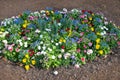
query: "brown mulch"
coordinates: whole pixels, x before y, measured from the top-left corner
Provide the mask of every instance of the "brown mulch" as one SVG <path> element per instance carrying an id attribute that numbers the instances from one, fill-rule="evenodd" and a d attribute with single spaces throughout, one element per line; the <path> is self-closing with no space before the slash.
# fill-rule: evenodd
<path id="1" fill-rule="evenodd" d="M 39 69 L 33 68 L 26 72 L 22 67 L 9 63 L 6 61 L 2 59 L 0 59 L 0 80 L 120 80 L 120 50 L 119 48 L 115 48 L 117 49 L 114 49 L 112 54 L 108 55 L 108 57 L 104 58 L 105 57 L 98 58 L 92 62 L 87 63 L 87 64 L 82 66 L 78 69 L 75 69 L 75 68 L 71 66 L 66 68 L 67 67 L 61 67 L 56 69 L 54 69 L 58 71 L 58 75 L 53 75 L 53 70 L 51 69 L 47 70 L 43 69 Z M 21 13 L 26 10 L 37 11 L 41 11 L 39 10 L 44 9 L 47 7 L 52 7 L 55 9 L 61 10 L 63 8 L 71 9 L 76 8 L 90 10 L 97 13 L 97 12 L 101 12 L 109 19 L 107 20 L 112 20 L 116 25 L 120 26 L 120 0 L 0 0 L 0 18 L 2 21 L 5 17 L 6 18 L 17 15 Z"/>

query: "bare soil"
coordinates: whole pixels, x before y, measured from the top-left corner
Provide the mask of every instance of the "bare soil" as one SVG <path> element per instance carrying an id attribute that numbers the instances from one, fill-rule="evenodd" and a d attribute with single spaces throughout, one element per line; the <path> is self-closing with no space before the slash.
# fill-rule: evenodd
<path id="1" fill-rule="evenodd" d="M 119 48 L 115 48 L 114 50 L 113 48 L 113 53 L 109 54 L 106 58 L 103 57 L 97 58 L 93 61 L 88 63 L 87 64 L 82 66 L 78 69 L 75 69 L 75 68 L 71 66 L 66 68 L 67 67 L 62 67 L 54 69 L 58 71 L 58 75 L 53 75 L 53 69 L 46 70 L 44 69 L 39 69 L 33 68 L 28 71 L 25 71 L 24 68 L 22 68 L 19 66 L 4 60 L 5 59 L 0 59 L 0 80 L 120 80 L 120 50 Z M 39 11 L 46 8 L 47 7 L 52 7 L 55 9 L 61 10 L 63 8 L 71 9 L 75 8 L 82 9 L 91 10 L 94 12 L 101 12 L 109 19 L 107 20 L 111 20 L 118 26 L 120 26 L 120 0 L 0 0 L 0 19 L 2 20 L 9 17 L 17 15 L 21 13 L 26 10 L 37 11 Z"/>

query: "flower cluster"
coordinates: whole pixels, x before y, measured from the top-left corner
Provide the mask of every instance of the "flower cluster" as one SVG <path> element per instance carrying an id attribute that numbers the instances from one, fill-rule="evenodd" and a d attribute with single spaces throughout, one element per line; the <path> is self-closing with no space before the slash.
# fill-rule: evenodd
<path id="1" fill-rule="evenodd" d="M 86 63 L 87 61 L 92 60 L 96 57 L 98 56 L 105 55 L 109 53 L 111 48 L 117 46 L 117 44 L 120 45 L 120 31 L 115 25 L 110 22 L 108 22 L 106 18 L 102 15 L 98 13 L 96 14 L 91 11 L 74 9 L 70 11 L 66 10 L 68 9 L 63 9 L 63 11 L 59 11 L 50 9 L 46 10 L 42 10 L 39 12 L 33 12 L 27 11 L 17 16 L 13 16 L 12 18 L 8 18 L 6 19 L 1 22 L 0 31 L 0 54 L 4 56 L 6 58 L 14 62 L 20 63 L 24 65 L 25 69 L 28 70 L 33 66 L 45 68 L 51 68 L 49 67 L 55 68 L 55 67 L 72 65 L 76 67 L 77 69 L 81 65 Z"/>

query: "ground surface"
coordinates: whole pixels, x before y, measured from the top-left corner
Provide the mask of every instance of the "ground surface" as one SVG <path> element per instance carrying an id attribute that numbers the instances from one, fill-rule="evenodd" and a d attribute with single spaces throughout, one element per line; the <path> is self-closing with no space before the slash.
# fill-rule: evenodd
<path id="1" fill-rule="evenodd" d="M 16 65 L 12 64 L 10 64 L 2 59 L 0 59 L 0 80 L 120 80 L 120 49 L 116 48 L 115 50 L 114 48 L 114 53 L 109 55 L 106 59 L 102 58 L 99 58 L 92 62 L 90 62 L 87 64 L 83 66 L 82 66 L 78 69 L 73 68 L 72 66 L 68 68 L 63 67 L 56 69 L 59 73 L 57 76 L 53 75 L 51 69 L 47 70 L 41 69 L 42 70 L 35 69 L 31 69 L 31 70 L 27 72 L 22 68 Z M 59 9 L 66 8 L 70 9 L 75 8 L 91 10 L 94 12 L 101 12 L 109 19 L 107 20 L 112 20 L 116 25 L 120 26 L 120 0 L 0 0 L 0 19 L 2 19 L 20 14 L 21 13 L 26 10 L 37 11 L 37 10 L 45 9 L 47 7 L 52 7 L 55 9 Z"/>

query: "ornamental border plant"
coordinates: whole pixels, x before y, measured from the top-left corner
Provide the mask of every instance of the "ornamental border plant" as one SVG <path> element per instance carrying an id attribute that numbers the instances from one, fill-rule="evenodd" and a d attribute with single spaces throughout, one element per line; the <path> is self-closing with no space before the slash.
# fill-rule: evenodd
<path id="1" fill-rule="evenodd" d="M 86 64 L 87 61 L 93 60 L 98 56 L 104 56 L 108 54 L 112 48 L 117 46 L 120 45 L 120 30 L 116 25 L 111 22 L 107 21 L 107 20 L 103 15 L 98 13 L 94 13 L 91 11 L 87 10 L 83 10 L 73 9 L 69 11 L 65 8 L 64 7 L 63 11 L 54 10 L 50 8 L 46 10 L 42 10 L 39 12 L 34 12 L 26 11 L 23 13 L 17 16 L 12 16 L 14 17 L 4 19 L 1 23 L 0 28 L 0 56 L 2 56 L 11 61 L 16 63 L 21 64 L 24 66 L 25 70 L 29 70 L 33 66 L 41 68 L 54 68 L 62 66 L 67 66 L 72 65 L 76 67 L 77 69 L 81 65 Z"/>

